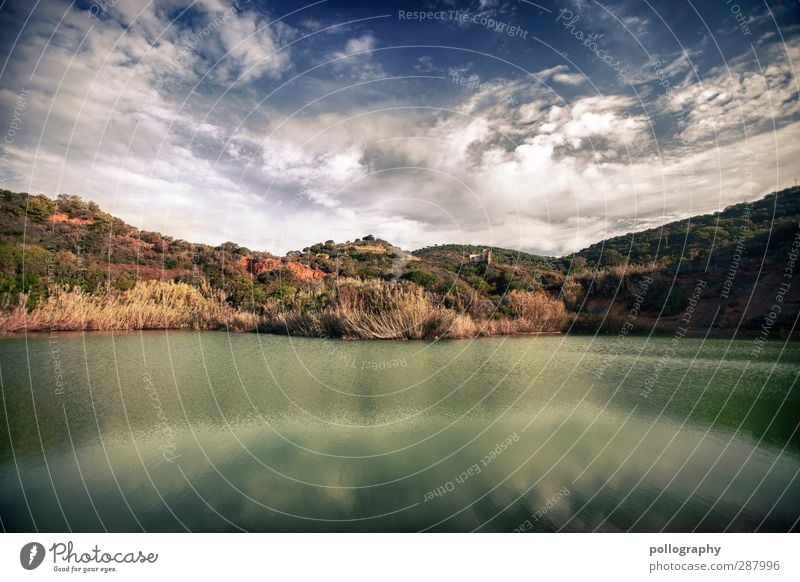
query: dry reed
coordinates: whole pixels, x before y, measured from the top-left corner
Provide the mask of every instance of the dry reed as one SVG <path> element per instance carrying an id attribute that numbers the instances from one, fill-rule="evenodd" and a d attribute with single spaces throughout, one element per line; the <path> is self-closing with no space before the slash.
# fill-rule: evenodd
<path id="1" fill-rule="evenodd" d="M 77 288 L 56 287 L 32 309 L 25 309 L 28 297 L 21 294 L 17 306 L 0 314 L 0 332 L 55 330 L 224 329 L 234 331 L 260 331 L 310 337 L 333 337 L 351 339 L 458 339 L 489 335 L 508 335 L 551 331 L 561 329 L 568 318 L 563 303 L 540 292 L 535 294 L 512 292 L 507 299 L 515 317 L 488 319 L 444 307 L 436 296 L 411 283 L 389 283 L 378 281 L 349 281 L 337 286 L 329 304 L 320 309 L 281 308 L 277 300 L 271 300 L 256 313 L 237 309 L 227 303 L 223 292 L 212 290 L 206 283 L 197 287 L 182 283 L 153 281 L 140 281 L 129 291 L 108 290 L 104 293 L 91 294 Z"/>
<path id="2" fill-rule="evenodd" d="M 101 294 L 90 294 L 79 288 L 67 289 L 61 286 L 51 289 L 50 294 L 29 311 L 24 308 L 28 297 L 22 294 L 15 309 L 0 315 L 0 332 L 49 330 L 123 330 L 148 329 L 218 329 L 227 328 L 237 331 L 255 330 L 260 320 L 256 314 L 235 309 L 226 303 L 222 296 L 207 288 L 197 288 L 184 283 L 171 283 L 156 281 L 143 281 L 138 283 L 128 292 L 111 291 Z"/>

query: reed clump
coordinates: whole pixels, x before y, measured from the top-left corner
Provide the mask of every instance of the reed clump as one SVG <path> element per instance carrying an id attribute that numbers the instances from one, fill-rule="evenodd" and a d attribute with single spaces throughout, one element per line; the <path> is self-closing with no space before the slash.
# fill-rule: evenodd
<path id="1" fill-rule="evenodd" d="M 354 339 L 460 339 L 482 336 L 525 334 L 560 331 L 568 324 L 569 317 L 563 302 L 542 292 L 532 293 L 513 291 L 505 298 L 510 314 L 502 316 L 496 313 L 487 318 L 443 306 L 436 296 L 415 285 L 399 283 L 390 284 L 378 281 L 360 282 L 351 281 L 337 289 L 331 302 L 324 309 L 289 310 L 265 321 L 261 329 L 268 332 L 302 336 Z"/>
<path id="2" fill-rule="evenodd" d="M 109 290 L 104 293 L 89 293 L 80 288 L 53 287 L 47 297 L 39 301 L 32 310 L 26 309 L 27 295 L 21 294 L 16 307 L 0 316 L 0 332 L 53 330 L 75 331 L 80 330 L 196 329 L 230 329 L 234 331 L 254 331 L 260 322 L 260 317 L 253 313 L 235 309 L 225 302 L 224 296 L 203 285 L 196 287 L 183 283 L 174 283 L 151 280 L 138 282 L 128 291 Z"/>
<path id="3" fill-rule="evenodd" d="M 321 310 L 291 311 L 283 314 L 276 320 L 266 322 L 265 331 L 297 335 L 335 337 L 349 339 L 430 339 L 442 337 L 455 338 L 474 336 L 475 325 L 470 318 L 438 304 L 434 297 L 416 285 L 399 283 L 391 284 L 378 281 L 366 281 L 340 286 L 330 304 Z"/>
<path id="4" fill-rule="evenodd" d="M 444 306 L 441 297 L 411 282 L 344 279 L 333 288 L 318 289 L 330 298 L 321 307 L 317 297 L 309 296 L 306 304 L 293 299 L 285 303 L 273 298 L 258 305 L 256 310 L 251 311 L 231 306 L 222 290 L 213 290 L 206 282 L 195 285 L 180 282 L 140 281 L 127 291 L 109 289 L 101 293 L 90 293 L 78 288 L 55 287 L 31 309 L 27 309 L 28 297 L 20 294 L 17 305 L 0 313 L 0 332 L 67 330 L 226 329 L 233 331 L 258 331 L 299 336 L 354 339 L 461 339 L 482 336 L 547 332 L 561 329 L 568 318 L 563 302 L 542 292 L 532 294 L 514 291 L 504 298 L 504 316 L 496 310 L 485 316 Z"/>

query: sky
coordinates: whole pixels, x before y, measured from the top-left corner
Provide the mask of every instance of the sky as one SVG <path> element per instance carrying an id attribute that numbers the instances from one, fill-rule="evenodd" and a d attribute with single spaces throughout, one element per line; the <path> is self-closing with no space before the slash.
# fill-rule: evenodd
<path id="1" fill-rule="evenodd" d="M 73 194 L 98 202 L 105 210 L 138 227 L 195 242 L 218 244 L 227 241 L 280 254 L 325 240 L 348 241 L 371 233 L 408 250 L 439 243 L 482 244 L 560 256 L 609 237 L 724 208 L 793 185 L 800 172 L 800 107 L 797 72 L 800 65 L 800 5 L 797 1 L 667 0 L 530 2 L 525 0 L 413 2 L 322 0 L 299 2 L 244 0 L 98 0 L 94 1 L 0 0 L 0 188 L 48 195 Z"/>

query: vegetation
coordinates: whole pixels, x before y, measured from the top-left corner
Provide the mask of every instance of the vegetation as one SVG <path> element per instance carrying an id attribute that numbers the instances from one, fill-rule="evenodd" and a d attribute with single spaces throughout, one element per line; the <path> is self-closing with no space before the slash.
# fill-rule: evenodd
<path id="1" fill-rule="evenodd" d="M 60 286 L 54 287 L 45 299 L 39 301 L 33 309 L 27 310 L 24 295 L 16 308 L 0 315 L 0 328 L 6 331 L 79 330 L 183 329 L 229 329 L 235 331 L 255 331 L 260 321 L 255 314 L 232 307 L 220 296 L 207 288 L 199 289 L 184 283 L 152 281 L 137 282 L 129 291 L 112 290 L 105 294 L 91 294 L 78 287 L 68 288 Z"/>
<path id="2" fill-rule="evenodd" d="M 508 249 L 492 248 L 492 263 L 469 263 L 469 254 L 480 254 L 484 247 L 468 245 L 439 245 L 408 252 L 372 235 L 339 244 L 330 239 L 280 257 L 228 243 L 214 247 L 137 229 L 75 196 L 61 195 L 56 199 L 0 190 L 0 331 L 63 329 L 221 329 L 349 338 L 449 338 L 571 330 L 616 333 L 622 328 L 673 330 L 690 302 L 693 284 L 700 276 L 708 281 L 692 325 L 758 330 L 766 314 L 747 297 L 774 296 L 800 220 L 800 195 L 787 189 L 752 203 L 735 205 L 716 214 L 696 217 L 604 241 L 564 258 L 544 257 Z M 773 329 L 788 334 L 800 302 L 796 290 L 788 294 Z M 735 276 L 724 282 L 733 264 Z"/>
<path id="3" fill-rule="evenodd" d="M 800 213 L 800 197 L 792 188 L 783 191 L 770 194 L 757 201 L 733 205 L 720 212 L 697 216 L 667 224 L 661 227 L 611 238 L 595 244 L 567 258 L 583 257 L 590 267 L 608 268 L 628 263 L 637 265 L 670 266 L 678 263 L 712 258 L 727 259 L 729 252 L 739 241 L 743 241 L 749 256 L 758 256 L 766 250 L 765 243 L 771 232 L 779 238 L 769 246 L 776 249 L 790 240 L 796 230 Z"/>
<path id="4" fill-rule="evenodd" d="M 336 337 L 352 339 L 408 339 L 441 338 L 457 339 L 477 336 L 552 331 L 561 330 L 566 318 L 566 311 L 562 302 L 543 294 L 511 294 L 507 300 L 514 310 L 513 316 L 494 319 L 444 306 L 439 295 L 426 291 L 418 285 L 404 282 L 390 283 L 378 280 L 348 280 L 339 286 L 334 295 L 334 299 L 322 309 L 293 309 L 276 318 L 269 318 L 262 326 L 265 331 L 295 335 Z"/>

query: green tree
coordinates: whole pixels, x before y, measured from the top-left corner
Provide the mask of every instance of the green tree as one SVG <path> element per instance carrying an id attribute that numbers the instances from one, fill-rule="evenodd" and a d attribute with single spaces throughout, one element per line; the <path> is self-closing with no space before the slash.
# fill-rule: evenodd
<path id="1" fill-rule="evenodd" d="M 56 208 L 56 203 L 52 200 L 43 195 L 27 196 L 26 206 L 22 209 L 22 213 L 30 220 L 37 223 L 44 223 L 55 214 Z"/>

